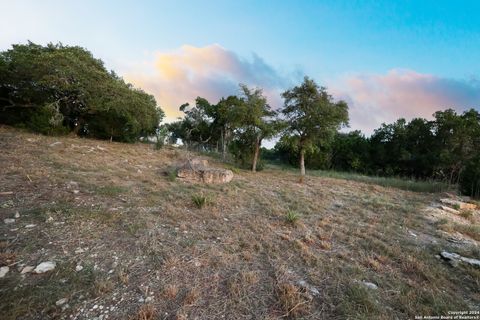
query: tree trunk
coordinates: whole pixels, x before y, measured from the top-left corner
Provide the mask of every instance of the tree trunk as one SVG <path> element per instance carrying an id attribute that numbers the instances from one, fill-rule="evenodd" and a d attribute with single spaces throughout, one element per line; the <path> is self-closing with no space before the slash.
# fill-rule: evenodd
<path id="1" fill-rule="evenodd" d="M 225 135 L 225 131 L 223 128 L 221 131 L 221 136 L 222 152 L 222 157 L 223 161 L 225 161 L 226 155 L 226 150 Z"/>
<path id="2" fill-rule="evenodd" d="M 304 161 L 305 155 L 305 151 L 302 147 L 300 150 L 300 171 L 301 175 L 300 179 L 300 183 L 303 183 L 305 175 L 305 165 Z"/>
<path id="3" fill-rule="evenodd" d="M 257 137 L 255 145 L 255 149 L 253 161 L 252 168 L 252 172 L 256 172 L 256 168 L 259 154 L 260 150 L 260 144 L 261 142 L 259 137 Z"/>

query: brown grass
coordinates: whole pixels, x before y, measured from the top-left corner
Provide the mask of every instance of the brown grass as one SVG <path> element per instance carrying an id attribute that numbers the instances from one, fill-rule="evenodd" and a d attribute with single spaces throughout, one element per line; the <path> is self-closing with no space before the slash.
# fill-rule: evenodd
<path id="1" fill-rule="evenodd" d="M 143 304 L 139 309 L 137 313 L 134 317 L 131 317 L 130 320 L 152 320 L 156 319 L 157 313 L 157 309 L 151 304 Z"/>
<path id="2" fill-rule="evenodd" d="M 454 269 L 435 257 L 440 250 L 455 251 L 460 248 L 439 234 L 438 229 L 461 233 L 480 240 L 478 220 L 445 221 L 441 224 L 425 214 L 424 209 L 443 195 L 417 193 L 335 178 L 309 176 L 299 185 L 296 172 L 267 169 L 261 172 L 238 171 L 231 183 L 223 185 L 188 184 L 178 179 L 169 179 L 163 172 L 186 157 L 194 154 L 168 147 L 158 151 L 148 144 L 124 144 L 68 137 L 48 137 L 30 134 L 0 126 L 0 192 L 13 191 L 14 195 L 0 196 L 0 221 L 19 212 L 21 216 L 14 225 L 0 224 L 2 263 L 17 263 L 0 282 L 0 313 L 4 319 L 66 318 L 91 319 L 100 316 L 100 307 L 115 307 L 109 314 L 112 319 L 183 319 L 279 319 L 283 317 L 307 319 L 405 319 L 420 315 L 446 314 L 449 310 L 468 310 L 480 304 L 478 292 L 478 271 L 462 266 Z M 19 264 L 35 265 L 48 258 L 58 263 L 57 270 L 49 274 L 19 276 Z M 210 195 L 215 203 L 199 210 L 192 203 L 192 195 Z M 300 215 L 294 224 L 285 222 L 287 209 Z M 63 310 L 54 304 L 60 298 L 68 298 L 69 307 Z M 463 247 L 465 256 L 477 257 L 478 253 L 475 248 Z M 378 284 L 377 291 L 362 287 L 361 280 Z M 82 271 L 74 271 L 78 264 L 84 266 Z M 211 159 L 214 166 L 224 165 Z M 24 228 L 28 224 L 36 224 L 34 228 Z"/>

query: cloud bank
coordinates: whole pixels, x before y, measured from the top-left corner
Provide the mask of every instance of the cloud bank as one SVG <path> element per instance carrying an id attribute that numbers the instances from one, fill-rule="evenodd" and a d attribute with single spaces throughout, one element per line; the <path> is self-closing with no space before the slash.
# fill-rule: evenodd
<path id="1" fill-rule="evenodd" d="M 463 111 L 467 109 L 480 107 L 480 82 L 476 80 L 465 81 L 438 77 L 433 75 L 420 73 L 410 70 L 393 69 L 385 74 L 352 75 L 344 77 L 330 88 L 336 98 L 343 99 L 348 102 L 350 109 L 350 125 L 352 129 L 359 129 L 368 134 L 372 133 L 374 129 L 379 127 L 383 122 L 390 123 L 402 117 L 408 119 L 419 117 L 430 119 L 435 111 L 452 108 L 458 111 Z"/>
<path id="2" fill-rule="evenodd" d="M 238 93 L 238 84 L 242 83 L 263 88 L 269 102 L 274 108 L 281 105 L 280 93 L 290 85 L 289 78 L 280 74 L 257 55 L 253 54 L 251 59 L 245 59 L 219 45 L 215 44 L 203 47 L 197 47 L 185 45 L 178 50 L 171 52 L 157 52 L 154 56 L 153 61 L 145 63 L 140 70 L 125 73 L 125 79 L 155 96 L 159 105 L 165 110 L 168 121 L 182 115 L 177 108 L 185 102 L 193 102 L 198 95 L 214 103 L 222 97 Z"/>
<path id="3" fill-rule="evenodd" d="M 177 50 L 169 52 L 157 52 L 146 61 L 129 66 L 131 71 L 125 73 L 125 79 L 155 96 L 159 105 L 166 111 L 167 121 L 182 115 L 177 108 L 185 102 L 193 102 L 197 96 L 201 96 L 214 103 L 224 96 L 238 93 L 238 84 L 242 83 L 263 88 L 270 104 L 275 108 L 282 106 L 281 92 L 290 87 L 301 82 L 302 76 L 298 70 L 288 75 L 283 75 L 254 53 L 250 59 L 246 59 L 214 43 L 204 47 L 185 45 Z M 402 117 L 408 119 L 416 117 L 431 118 L 435 111 L 451 108 L 461 111 L 474 107 L 478 109 L 480 105 L 480 82 L 476 80 L 455 80 L 417 72 L 412 70 L 393 69 L 384 74 L 354 74 L 343 76 L 329 83 L 318 81 L 319 84 L 326 85 L 329 91 L 335 98 L 346 100 L 350 108 L 350 130 L 360 130 L 369 135 L 383 123 L 390 123 Z"/>

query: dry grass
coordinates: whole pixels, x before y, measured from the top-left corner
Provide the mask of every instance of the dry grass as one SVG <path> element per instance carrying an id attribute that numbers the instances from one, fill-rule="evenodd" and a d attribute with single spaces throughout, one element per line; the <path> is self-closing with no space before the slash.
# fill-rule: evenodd
<path id="1" fill-rule="evenodd" d="M 145 304 L 140 307 L 137 314 L 133 317 L 129 319 L 134 320 L 152 320 L 156 319 L 157 313 L 157 311 L 155 307 L 151 304 Z"/>
<path id="2" fill-rule="evenodd" d="M 14 264 L 6 277 L 0 280 L 0 313 L 3 319 L 96 318 L 108 307 L 111 319 L 275 319 L 290 318 L 313 319 L 405 319 L 420 315 L 440 315 L 452 310 L 469 310 L 480 304 L 478 270 L 461 266 L 454 269 L 435 257 L 440 250 L 460 251 L 459 247 L 439 235 L 438 229 L 466 233 L 478 240 L 478 217 L 457 217 L 466 223 L 458 225 L 447 219 L 444 224 L 427 219 L 423 210 L 442 195 L 417 193 L 335 178 L 309 176 L 301 186 L 295 172 L 268 169 L 255 174 L 245 171 L 236 172 L 233 182 L 223 185 L 188 184 L 164 175 L 171 166 L 188 156 L 184 151 L 166 147 L 158 151 L 149 145 L 112 143 L 73 137 L 61 138 L 39 136 L 0 126 L 0 192 L 13 191 L 14 195 L 0 196 L 0 219 L 11 218 L 18 210 L 20 217 L 13 225 L 0 224 L 2 264 Z M 17 269 L 21 264 L 34 265 L 47 259 L 57 261 L 58 268 L 50 274 L 21 276 Z M 192 205 L 193 195 L 210 195 L 216 202 L 200 210 Z M 286 208 L 301 215 L 293 226 L 285 221 Z M 461 247 L 463 254 L 478 258 L 478 249 Z M 61 298 L 68 298 L 68 307 L 63 310 L 54 303 Z M 378 285 L 378 290 L 365 288 L 360 281 L 372 282 Z M 75 272 L 76 265 L 83 265 L 83 270 Z M 34 228 L 24 228 L 28 224 L 36 224 Z"/>

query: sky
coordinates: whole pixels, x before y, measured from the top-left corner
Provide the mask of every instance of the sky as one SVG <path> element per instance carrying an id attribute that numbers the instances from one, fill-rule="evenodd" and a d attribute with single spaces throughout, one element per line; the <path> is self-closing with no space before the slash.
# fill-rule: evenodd
<path id="1" fill-rule="evenodd" d="M 106 1 L 0 0 L 0 50 L 8 50 L 12 44 L 30 41 L 41 44 L 61 42 L 67 45 L 78 45 L 86 48 L 127 81 L 155 96 L 158 103 L 166 112 L 168 122 L 181 116 L 178 107 L 200 95 L 215 104 L 221 97 L 239 93 L 238 83 L 262 88 L 273 108 L 282 107 L 281 92 L 301 82 L 305 74 L 324 87 L 337 99 L 347 101 L 350 113 L 350 130 L 361 130 L 368 135 L 383 123 L 390 123 L 401 117 L 408 119 L 419 117 L 430 118 L 435 111 L 453 108 L 460 112 L 472 108 L 480 109 L 480 1 L 445 0 L 359 1 L 288 1 L 214 0 L 194 1 Z"/>

